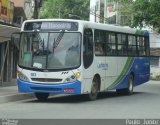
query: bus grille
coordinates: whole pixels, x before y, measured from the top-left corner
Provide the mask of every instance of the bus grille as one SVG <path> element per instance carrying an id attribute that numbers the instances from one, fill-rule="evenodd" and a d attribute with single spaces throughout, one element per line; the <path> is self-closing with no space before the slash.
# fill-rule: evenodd
<path id="1" fill-rule="evenodd" d="M 61 82 L 63 80 L 61 79 L 57 79 L 45 78 L 32 78 L 31 77 L 32 81 L 43 82 Z"/>
<path id="2" fill-rule="evenodd" d="M 37 87 L 31 87 L 32 90 L 36 90 L 47 91 L 61 91 L 63 89 L 59 88 L 49 88 Z"/>

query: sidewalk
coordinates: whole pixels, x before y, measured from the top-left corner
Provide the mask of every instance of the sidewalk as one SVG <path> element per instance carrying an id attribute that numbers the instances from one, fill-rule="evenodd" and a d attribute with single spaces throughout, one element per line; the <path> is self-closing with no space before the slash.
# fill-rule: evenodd
<path id="1" fill-rule="evenodd" d="M 158 66 L 151 66 L 150 72 L 151 74 L 151 79 L 154 80 L 160 80 L 160 67 Z"/>
<path id="2" fill-rule="evenodd" d="M 5 83 L 5 86 L 0 86 L 0 103 L 5 103 L 14 101 L 25 100 L 25 99 L 34 98 L 34 96 L 31 92 L 31 94 L 20 93 L 18 92 L 18 88 L 15 80 L 15 83 Z"/>

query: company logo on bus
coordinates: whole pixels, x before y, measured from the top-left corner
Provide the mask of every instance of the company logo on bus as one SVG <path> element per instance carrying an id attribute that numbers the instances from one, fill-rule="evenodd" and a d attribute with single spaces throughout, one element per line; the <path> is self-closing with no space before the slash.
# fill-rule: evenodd
<path id="1" fill-rule="evenodd" d="M 104 70 L 108 70 L 108 64 L 104 63 L 101 63 L 97 65 L 98 68 Z"/>

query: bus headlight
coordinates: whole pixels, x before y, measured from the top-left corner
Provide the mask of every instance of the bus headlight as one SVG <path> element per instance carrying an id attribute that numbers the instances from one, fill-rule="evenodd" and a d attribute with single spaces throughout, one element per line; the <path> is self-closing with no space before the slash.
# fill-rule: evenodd
<path id="1" fill-rule="evenodd" d="M 82 73 L 78 72 L 75 74 L 78 79 L 81 75 L 81 74 Z"/>
<path id="2" fill-rule="evenodd" d="M 18 78 L 21 80 L 25 81 L 29 81 L 30 80 L 26 77 L 28 76 L 26 76 L 22 73 L 19 72 L 18 74 Z"/>
<path id="3" fill-rule="evenodd" d="M 73 75 L 69 77 L 64 80 L 64 83 L 69 82 L 73 82 L 77 80 L 77 77 L 74 75 Z"/>

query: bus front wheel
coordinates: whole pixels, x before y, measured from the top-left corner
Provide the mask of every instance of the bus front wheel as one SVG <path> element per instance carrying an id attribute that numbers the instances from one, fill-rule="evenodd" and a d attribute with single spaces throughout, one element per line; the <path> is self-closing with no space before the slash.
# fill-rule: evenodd
<path id="1" fill-rule="evenodd" d="M 134 79 L 133 75 L 130 75 L 128 81 L 128 87 L 123 89 L 118 89 L 116 90 L 117 94 L 129 95 L 133 94 L 134 80 Z"/>
<path id="2" fill-rule="evenodd" d="M 49 93 L 35 93 L 35 97 L 40 101 L 46 101 L 48 99 Z"/>
<path id="3" fill-rule="evenodd" d="M 99 80 L 95 77 L 92 82 L 91 92 L 88 94 L 88 98 L 91 102 L 92 101 L 97 99 L 97 97 L 99 90 Z"/>

